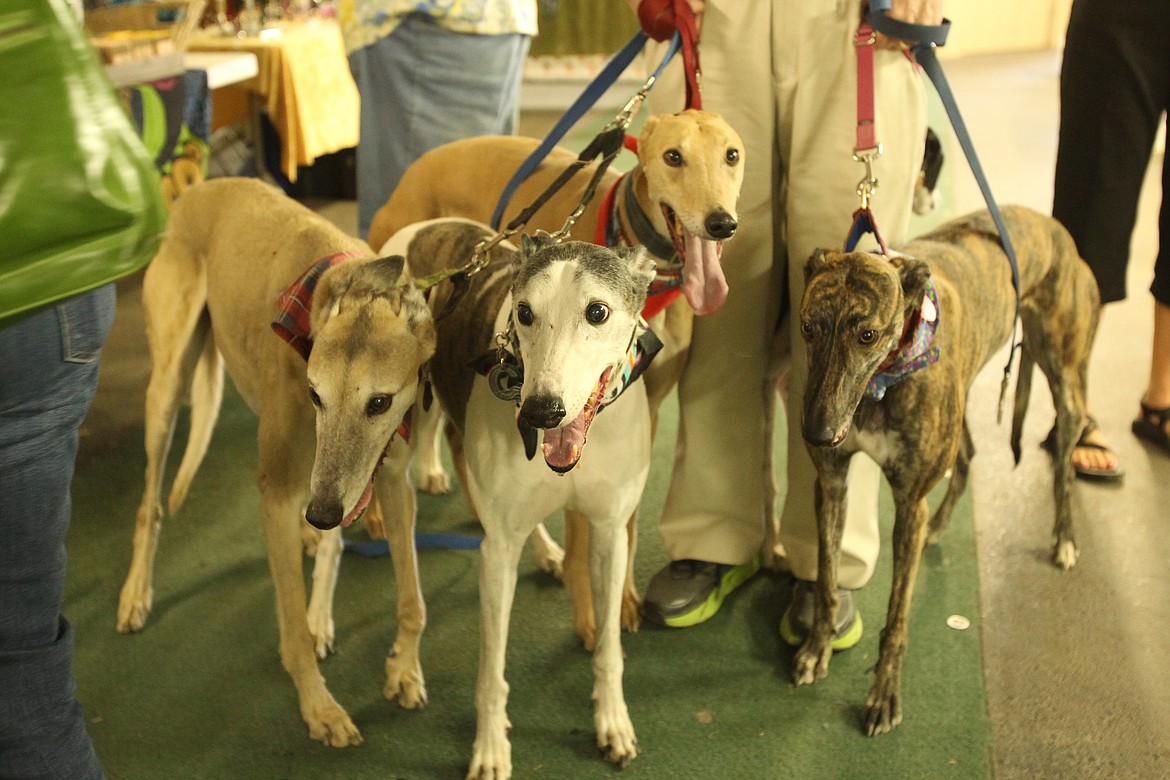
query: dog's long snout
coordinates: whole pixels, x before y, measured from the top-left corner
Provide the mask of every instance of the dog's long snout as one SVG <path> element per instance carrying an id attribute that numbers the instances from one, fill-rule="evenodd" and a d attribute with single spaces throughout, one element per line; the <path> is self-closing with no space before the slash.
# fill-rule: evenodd
<path id="1" fill-rule="evenodd" d="M 559 397 L 542 395 L 543 396 L 531 396 L 523 402 L 520 412 L 520 420 L 533 428 L 547 429 L 557 427 L 565 417 L 566 413 L 563 402 Z"/>
<path id="2" fill-rule="evenodd" d="M 340 502 L 334 501 L 312 500 L 305 510 L 305 519 L 311 525 L 321 530 L 329 530 L 338 526 L 342 522 L 344 515 L 344 509 Z"/>
<path id="3" fill-rule="evenodd" d="M 704 226 L 710 236 L 716 239 L 727 239 L 733 236 L 738 226 L 737 220 L 731 214 L 721 209 L 708 214 L 704 222 Z"/>

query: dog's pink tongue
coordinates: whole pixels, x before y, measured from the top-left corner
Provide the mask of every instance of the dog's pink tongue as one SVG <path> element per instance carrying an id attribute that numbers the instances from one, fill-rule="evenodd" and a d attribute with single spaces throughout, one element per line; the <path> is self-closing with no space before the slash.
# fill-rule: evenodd
<path id="1" fill-rule="evenodd" d="M 551 468 L 564 471 L 572 468 L 580 458 L 585 441 L 586 428 L 583 415 L 580 415 L 567 426 L 545 430 L 542 445 L 542 452 L 547 463 Z"/>
<path id="2" fill-rule="evenodd" d="M 721 251 L 721 242 L 702 239 L 686 231 L 684 238 L 685 257 L 683 267 L 683 293 L 691 307 L 697 315 L 705 315 L 715 313 L 724 303 L 728 293 L 728 285 L 724 276 L 720 261 Z"/>
<path id="3" fill-rule="evenodd" d="M 367 508 L 372 498 L 373 492 L 373 481 L 372 478 L 365 488 L 358 502 L 355 506 L 343 519 L 341 524 L 342 528 L 347 528 L 355 522 Z"/>

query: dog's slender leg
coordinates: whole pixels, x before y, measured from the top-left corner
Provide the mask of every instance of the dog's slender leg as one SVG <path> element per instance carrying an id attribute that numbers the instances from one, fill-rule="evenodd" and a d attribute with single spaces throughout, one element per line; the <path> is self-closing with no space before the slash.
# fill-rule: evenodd
<path id="1" fill-rule="evenodd" d="M 965 419 L 963 420 L 962 437 L 945 495 L 931 518 L 927 540 L 927 544 L 937 543 L 949 522 L 954 506 L 965 490 L 968 478 L 970 462 L 975 453 L 975 448 Z"/>
<path id="2" fill-rule="evenodd" d="M 635 632 L 640 628 L 641 610 L 641 600 L 634 581 L 634 561 L 637 548 L 637 519 L 638 511 L 635 509 L 626 525 L 628 549 L 625 581 L 623 587 L 621 605 L 622 627 L 630 632 Z"/>
<path id="3" fill-rule="evenodd" d="M 929 509 L 924 495 L 904 495 L 897 484 L 893 486 L 895 497 L 895 521 L 893 535 L 893 580 L 886 624 L 881 633 L 879 656 L 875 669 L 875 680 L 867 697 L 864 713 L 864 730 L 870 736 L 890 731 L 902 721 L 901 671 L 907 645 L 908 625 L 912 595 L 928 525 Z"/>
<path id="4" fill-rule="evenodd" d="M 1028 311 L 1022 313 L 1025 331 L 1025 343 L 1031 345 L 1030 353 L 1048 380 L 1056 412 L 1055 447 L 1053 455 L 1055 515 L 1053 561 L 1063 571 L 1075 566 L 1078 555 L 1072 520 L 1072 497 L 1075 475 L 1072 463 L 1072 452 L 1088 421 L 1087 400 L 1087 368 L 1096 322 L 1092 320 L 1085 324 L 1071 320 L 1067 322 L 1052 321 Z"/>
<path id="5" fill-rule="evenodd" d="M 312 579 L 312 590 L 307 615 L 310 632 L 314 636 L 316 656 L 323 660 L 332 651 L 335 637 L 335 629 L 332 610 L 334 595 L 343 548 L 341 529 L 335 528 L 320 534 L 316 547 Z"/>
<path id="6" fill-rule="evenodd" d="M 263 523 L 276 600 L 282 665 L 293 679 L 303 720 L 308 725 L 310 737 L 335 747 L 361 744 L 362 736 L 346 712 L 331 695 L 318 668 L 314 638 L 309 630 L 302 565 L 302 546 L 299 528 L 302 522 L 311 462 L 289 454 L 313 452 L 312 421 L 307 420 L 299 399 L 286 398 L 283 405 L 276 401 L 261 416 L 258 434 Z"/>
<path id="7" fill-rule="evenodd" d="M 144 423 L 144 438 L 146 461 L 144 492 L 137 511 L 131 565 L 120 594 L 116 628 L 122 634 L 142 629 L 151 610 L 153 567 L 162 520 L 161 496 L 164 473 L 180 405 L 189 388 L 205 342 L 210 340 L 210 321 L 204 314 L 206 296 L 201 267 L 182 247 L 175 243 L 166 245 L 147 272 L 143 284 L 143 303 L 152 368 L 146 395 Z M 192 278 L 181 288 L 188 294 L 176 300 L 169 275 L 188 272 Z"/>
<path id="8" fill-rule="evenodd" d="M 589 559 L 591 533 L 588 519 L 580 512 L 565 510 L 565 555 L 563 579 L 569 595 L 573 611 L 575 632 L 582 641 L 585 649 L 591 652 L 596 648 L 596 625 Z"/>
<path id="9" fill-rule="evenodd" d="M 815 594 L 813 623 L 808 635 L 794 657 L 793 677 L 796 685 L 810 684 L 826 676 L 831 655 L 836 613 L 839 600 L 837 592 L 837 567 L 845 514 L 848 465 L 851 456 L 834 451 L 810 450 L 818 472 L 815 489 L 815 506 L 818 530 L 818 574 Z"/>
<path id="10" fill-rule="evenodd" d="M 506 713 L 508 686 L 504 676 L 505 658 L 510 616 L 517 578 L 517 569 L 524 539 L 502 525 L 497 528 L 488 527 L 480 552 L 481 561 L 479 582 L 481 622 L 479 663 L 476 692 L 477 725 L 470 766 L 467 776 L 468 780 L 504 780 L 512 775 L 511 746 L 507 734 L 510 725 Z"/>
<path id="11" fill-rule="evenodd" d="M 470 483 L 467 464 L 464 451 L 462 434 L 452 421 L 448 420 L 444 426 L 444 430 L 455 468 L 465 501 L 474 518 L 479 518 L 479 513 L 467 487 Z"/>
<path id="12" fill-rule="evenodd" d="M 548 532 L 542 522 L 534 530 L 529 538 L 530 549 L 536 558 L 541 569 L 562 581 L 564 580 L 564 573 L 565 551 L 556 542 Z"/>
<path id="13" fill-rule="evenodd" d="M 589 551 L 590 572 L 597 623 L 597 645 L 593 655 L 595 719 L 598 747 L 607 761 L 624 768 L 638 755 L 637 741 L 624 696 L 622 680 L 624 669 L 620 632 L 621 596 L 628 559 L 628 539 L 620 526 L 605 522 L 591 527 Z"/>
<path id="14" fill-rule="evenodd" d="M 1075 378 L 1070 382 L 1056 372 L 1062 369 L 1045 366 L 1045 359 L 1037 359 L 1048 377 L 1056 411 L 1056 445 L 1053 458 L 1055 512 L 1053 562 L 1064 571 L 1075 566 L 1078 555 L 1072 520 L 1072 496 L 1075 474 L 1072 464 L 1072 454 L 1076 443 L 1087 422 L 1087 410 L 1085 405 L 1083 385 L 1077 387 Z"/>
<path id="15" fill-rule="evenodd" d="M 420 490 L 436 495 L 449 493 L 451 489 L 450 477 L 442 463 L 441 452 L 443 433 L 446 416 L 437 398 L 432 400 L 429 410 L 424 410 L 421 400 L 415 403 L 414 416 L 418 440 L 418 455 L 416 463 L 417 483 Z"/>
<path id="16" fill-rule="evenodd" d="M 170 513 L 175 513 L 185 500 L 191 483 L 206 453 L 222 403 L 224 362 L 209 330 L 203 342 L 203 348 L 192 376 L 191 391 L 191 411 L 187 445 L 173 483 L 168 503 Z"/>
<path id="17" fill-rule="evenodd" d="M 394 511 L 387 524 L 388 538 L 398 595 L 397 610 L 398 632 L 385 664 L 386 680 L 383 692 L 386 698 L 407 709 L 415 709 L 425 704 L 427 696 L 419 655 L 421 636 L 426 624 L 426 610 L 421 588 L 414 536 L 417 507 L 415 494 L 409 475 L 411 453 L 409 444 L 395 437 L 390 447 L 377 485 L 379 493 L 387 498 L 381 503 Z"/>

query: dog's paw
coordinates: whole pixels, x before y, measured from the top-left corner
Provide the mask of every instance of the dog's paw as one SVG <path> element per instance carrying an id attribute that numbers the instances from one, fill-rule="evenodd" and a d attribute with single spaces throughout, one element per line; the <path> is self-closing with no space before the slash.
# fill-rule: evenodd
<path id="1" fill-rule="evenodd" d="M 621 704 L 606 708 L 599 706 L 595 714 L 598 748 L 606 761 L 624 769 L 637 756 L 639 751 L 634 729 L 625 704 Z"/>
<path id="2" fill-rule="evenodd" d="M 427 696 L 424 679 L 421 667 L 418 663 L 410 664 L 401 663 L 399 659 L 393 656 L 386 659 L 386 680 L 383 691 L 385 698 L 390 701 L 396 702 L 405 709 L 411 710 L 423 707 L 427 702 Z"/>
<path id="3" fill-rule="evenodd" d="M 1058 541 L 1054 547 L 1053 558 L 1054 564 L 1065 572 L 1070 569 L 1076 564 L 1078 557 L 1078 551 L 1074 541 L 1067 539 Z"/>
<path id="4" fill-rule="evenodd" d="M 545 549 L 538 559 L 538 563 L 542 571 L 546 572 L 554 577 L 559 581 L 564 581 L 564 550 L 558 546 L 553 546 Z"/>
<path id="5" fill-rule="evenodd" d="M 863 718 L 863 727 L 866 734 L 872 736 L 889 732 L 902 722 L 902 713 L 900 683 L 879 674 L 867 697 Z"/>
<path id="6" fill-rule="evenodd" d="M 831 643 L 818 643 L 809 638 L 795 654 L 793 668 L 793 679 L 796 686 L 811 684 L 827 676 L 828 667 L 832 652 Z"/>
<path id="7" fill-rule="evenodd" d="M 581 621 L 575 625 L 575 632 L 582 642 L 584 649 L 588 652 L 592 653 L 596 648 L 596 627 L 591 619 L 586 623 Z"/>
<path id="8" fill-rule="evenodd" d="M 624 629 L 632 633 L 637 632 L 640 627 L 641 617 L 641 600 L 636 592 L 626 591 L 623 595 L 621 609 L 621 624 Z"/>
<path id="9" fill-rule="evenodd" d="M 314 641 L 315 656 L 322 661 L 332 652 L 334 647 L 335 631 L 334 624 L 331 618 L 324 618 L 314 615 L 311 610 L 308 619 L 309 629 Z"/>
<path id="10" fill-rule="evenodd" d="M 304 719 L 309 728 L 310 737 L 333 747 L 348 747 L 362 744 L 363 739 L 359 731 L 343 708 L 331 699 L 327 704 L 310 713 L 303 713 Z"/>
<path id="11" fill-rule="evenodd" d="M 140 595 L 126 593 L 128 588 L 124 588 L 120 600 L 116 628 L 119 633 L 133 633 L 142 630 L 151 611 L 153 592 L 148 588 Z"/>
<path id="12" fill-rule="evenodd" d="M 424 473 L 420 470 L 418 482 L 420 489 L 428 494 L 437 495 L 443 495 L 450 492 L 452 486 L 449 474 L 443 469 L 431 470 Z"/>
<path id="13" fill-rule="evenodd" d="M 466 776 L 467 780 L 505 780 L 512 776 L 511 746 L 504 729 L 490 729 L 491 734 L 486 734 L 481 731 L 477 734 L 473 747 L 472 761 Z"/>

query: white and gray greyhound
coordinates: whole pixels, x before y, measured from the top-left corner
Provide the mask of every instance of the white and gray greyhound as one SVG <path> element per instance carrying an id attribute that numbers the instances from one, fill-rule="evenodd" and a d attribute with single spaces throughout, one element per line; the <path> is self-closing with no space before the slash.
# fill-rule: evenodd
<path id="1" fill-rule="evenodd" d="M 468 778 L 508 778 L 512 767 L 506 710 L 505 651 L 519 559 L 527 538 L 550 513 L 562 508 L 590 523 L 589 561 L 597 623 L 597 641 L 593 657 L 596 742 L 607 760 L 624 767 L 639 751 L 623 693 L 623 655 L 620 643 L 621 596 L 628 555 L 626 523 L 638 505 L 650 467 L 650 419 L 643 383 L 634 381 L 654 351 L 653 338 L 639 318 L 655 268 L 645 249 L 613 250 L 578 241 L 557 242 L 543 233 L 534 238 L 524 235 L 518 251 L 506 243 L 496 244 L 484 269 L 471 277 L 470 288 L 438 322 L 436 352 L 429 370 L 435 393 L 450 418 L 449 440 L 470 500 L 485 530 L 480 569 L 481 634 L 476 700 L 478 721 Z M 407 226 L 385 245 L 405 255 L 412 272 L 422 277 L 465 263 L 479 243 L 494 234 L 486 225 L 463 219 L 438 219 Z M 445 282 L 434 289 L 429 302 L 435 312 L 444 311 L 454 286 Z"/>

